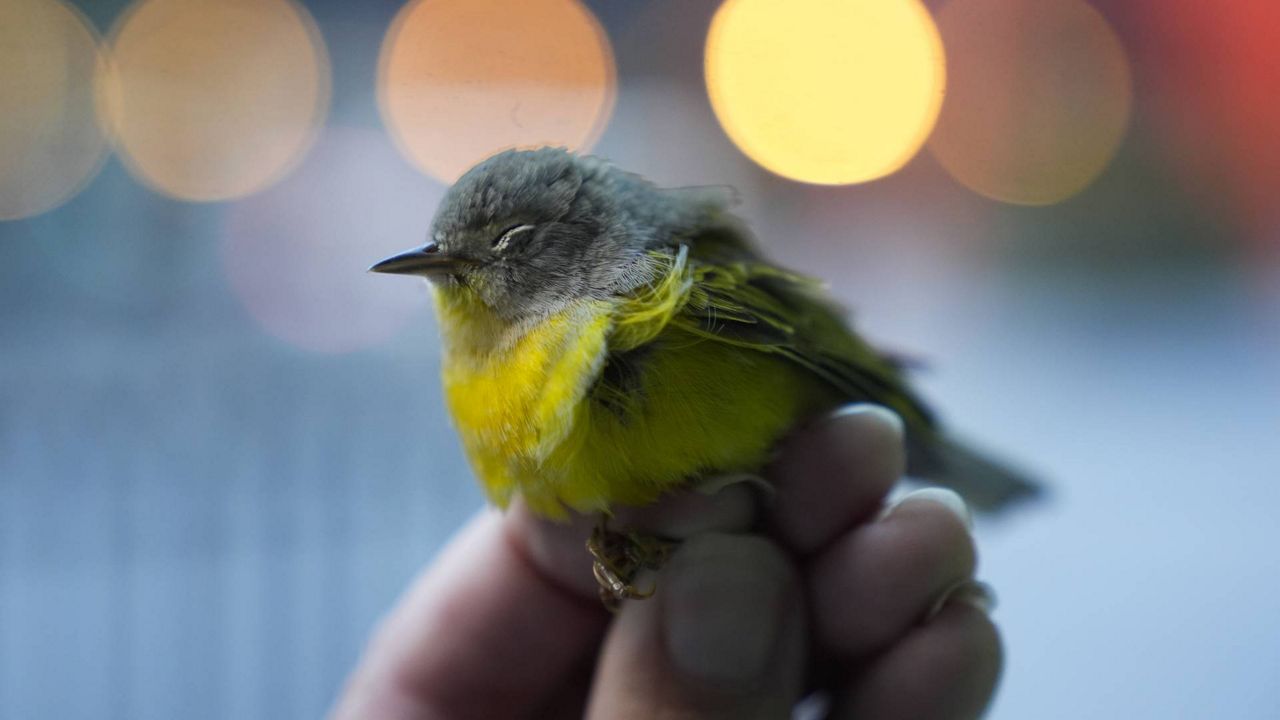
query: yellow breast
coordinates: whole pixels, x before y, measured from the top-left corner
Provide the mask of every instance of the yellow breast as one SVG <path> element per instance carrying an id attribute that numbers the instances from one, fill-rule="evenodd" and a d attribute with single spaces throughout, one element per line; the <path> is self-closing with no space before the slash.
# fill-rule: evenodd
<path id="1" fill-rule="evenodd" d="M 514 491 L 540 484 L 545 460 L 570 432 L 590 383 L 598 374 L 605 357 L 605 339 L 610 326 L 609 304 L 595 300 L 581 301 L 527 328 L 505 326 L 477 301 L 465 295 L 438 293 L 436 304 L 445 333 L 446 349 L 442 371 L 446 400 L 457 429 L 476 472 L 491 501 L 505 507 Z"/>
<path id="2" fill-rule="evenodd" d="M 640 505 L 702 473 L 756 471 L 780 435 L 801 417 L 834 402 L 830 389 L 782 357 L 704 339 L 667 323 L 686 297 L 688 287 L 682 252 L 660 280 L 636 297 L 608 300 L 583 300 L 528 326 L 506 326 L 466 292 L 437 293 L 437 307 L 446 341 L 443 372 L 446 399 L 456 427 L 479 480 L 491 501 L 504 507 L 517 491 L 535 513 L 562 518 L 567 507 L 582 512 L 605 510 L 616 504 Z M 597 383 L 609 355 L 630 350 L 640 353 L 629 387 L 602 395 Z"/>

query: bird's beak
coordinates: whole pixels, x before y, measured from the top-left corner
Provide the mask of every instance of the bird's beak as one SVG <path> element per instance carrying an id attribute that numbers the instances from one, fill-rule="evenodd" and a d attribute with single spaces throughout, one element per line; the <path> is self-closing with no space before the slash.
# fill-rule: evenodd
<path id="1" fill-rule="evenodd" d="M 401 253 L 383 260 L 369 268 L 370 272 L 419 275 L 430 277 L 453 273 L 459 270 L 464 263 L 461 259 L 442 253 L 436 243 L 429 243 L 423 247 Z"/>

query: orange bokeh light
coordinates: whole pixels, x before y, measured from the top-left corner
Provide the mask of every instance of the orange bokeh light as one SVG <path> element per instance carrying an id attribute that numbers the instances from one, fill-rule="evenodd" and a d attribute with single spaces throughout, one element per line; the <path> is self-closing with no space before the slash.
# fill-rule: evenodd
<path id="1" fill-rule="evenodd" d="M 590 148 L 603 130 L 613 106 L 616 84 L 612 49 L 595 16 L 577 0 L 419 0 L 401 9 L 383 43 L 378 80 L 379 105 L 385 122 L 403 154 L 421 170 L 450 183 L 474 163 L 501 149 L 551 144 L 578 150 Z"/>
<path id="2" fill-rule="evenodd" d="M 980 194 L 1011 203 L 1038 205 L 1056 203 L 1082 190 L 1104 170 L 1114 155 L 1129 123 L 1133 84 L 1126 54 L 1114 32 L 1098 12 L 1080 0 L 953 0 L 938 13 L 938 23 L 947 52 L 949 90 L 929 145 L 935 156 L 956 180 Z"/>
<path id="3" fill-rule="evenodd" d="M 327 111 L 330 87 L 328 56 L 313 19 L 293 0 L 142 0 L 124 13 L 113 34 L 109 69 L 101 83 L 101 108 L 128 168 L 137 178 L 159 191 L 184 200 L 215 201 L 248 195 L 279 180 L 297 163 L 311 145 Z"/>
<path id="4" fill-rule="evenodd" d="M 102 61 L 97 36 L 77 11 L 59 0 L 5 0 L 0 5 L 0 220 L 25 218 L 51 210 L 74 196 L 101 169 L 108 146 L 95 117 L 93 83 Z"/>

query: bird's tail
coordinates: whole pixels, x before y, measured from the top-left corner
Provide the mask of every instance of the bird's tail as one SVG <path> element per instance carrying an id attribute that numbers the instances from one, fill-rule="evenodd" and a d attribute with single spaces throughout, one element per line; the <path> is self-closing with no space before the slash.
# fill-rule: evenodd
<path id="1" fill-rule="evenodd" d="M 933 436 L 927 439 L 913 437 L 909 442 L 908 474 L 952 489 L 961 494 L 970 505 L 979 511 L 996 511 L 1016 503 L 1033 499 L 1043 493 L 1043 487 L 1030 479 L 1026 475 L 949 438 Z"/>

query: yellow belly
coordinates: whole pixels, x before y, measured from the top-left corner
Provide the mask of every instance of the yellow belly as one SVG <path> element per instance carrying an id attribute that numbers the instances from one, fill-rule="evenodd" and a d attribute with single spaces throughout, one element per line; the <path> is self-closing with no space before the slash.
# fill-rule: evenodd
<path id="1" fill-rule="evenodd" d="M 623 412 L 588 398 L 571 433 L 550 457 L 547 466 L 555 480 L 541 497 L 526 492 L 530 504 L 541 509 L 557 500 L 579 511 L 606 509 L 614 504 L 641 505 L 654 501 L 661 494 L 698 478 L 716 474 L 757 471 L 765 464 L 776 441 L 799 420 L 837 402 L 831 391 L 785 359 L 720 343 L 699 342 L 676 330 L 660 336 L 654 349 L 644 358 L 637 386 L 637 400 Z"/>
<path id="2" fill-rule="evenodd" d="M 604 398 L 594 391 L 607 356 L 606 340 L 612 326 L 611 304 L 585 300 L 509 340 L 495 339 L 491 328 L 471 336 L 458 331 L 459 311 L 474 328 L 476 310 L 438 303 L 447 335 L 443 379 L 449 407 L 476 474 L 491 501 L 503 507 L 518 492 L 535 512 L 552 517 L 564 516 L 566 507 L 582 512 L 605 510 L 617 504 L 641 505 L 701 475 L 758 470 L 779 436 L 800 419 L 838 401 L 827 386 L 783 358 L 699 339 L 678 329 L 665 329 L 642 350 L 624 398 Z"/>

